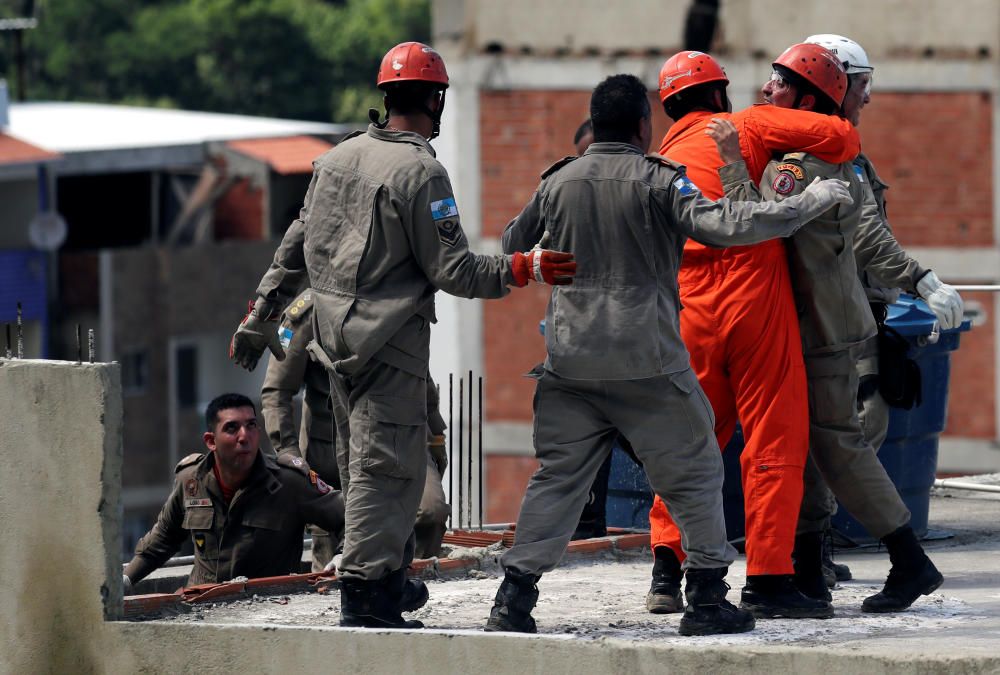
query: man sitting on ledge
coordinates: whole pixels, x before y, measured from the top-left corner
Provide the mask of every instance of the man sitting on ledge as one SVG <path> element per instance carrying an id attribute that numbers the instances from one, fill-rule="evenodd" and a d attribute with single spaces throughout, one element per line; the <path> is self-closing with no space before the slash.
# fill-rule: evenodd
<path id="1" fill-rule="evenodd" d="M 344 506 L 341 492 L 330 487 L 300 458 L 289 455 L 274 459 L 259 450 L 259 428 L 254 404 L 241 394 L 223 394 L 209 403 L 205 414 L 207 430 L 202 437 L 209 453 L 195 453 L 184 458 L 176 467 L 175 485 L 154 526 L 137 544 L 135 556 L 124 570 L 125 595 L 130 594 L 133 585 L 164 564 L 178 550 L 188 535 L 194 543 L 194 565 L 188 585 L 223 582 L 239 576 L 254 578 L 299 572 L 303 545 L 303 527 L 313 523 L 337 537 L 343 536 Z"/>

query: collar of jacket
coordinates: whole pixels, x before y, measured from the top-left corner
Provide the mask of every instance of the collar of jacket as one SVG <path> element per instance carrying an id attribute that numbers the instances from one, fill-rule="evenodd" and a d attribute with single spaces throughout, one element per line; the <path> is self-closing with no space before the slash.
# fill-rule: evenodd
<path id="1" fill-rule="evenodd" d="M 427 140 L 415 132 L 380 129 L 373 124 L 370 124 L 367 132 L 369 136 L 378 140 L 401 143 L 407 143 L 419 146 L 428 151 L 432 156 L 436 157 L 435 151 Z"/>
<path id="2" fill-rule="evenodd" d="M 633 144 L 620 142 L 595 142 L 590 145 L 583 155 L 600 154 L 634 154 L 643 155 L 642 150 Z"/>
<path id="3" fill-rule="evenodd" d="M 278 491 L 282 485 L 279 479 L 280 469 L 275 458 L 259 450 L 247 481 L 239 490 L 245 491 L 259 483 L 263 483 L 268 492 L 272 494 Z M 214 452 L 209 451 L 197 469 L 196 476 L 199 481 L 215 490 L 218 497 L 222 497 L 221 491 L 216 484 L 212 470 L 215 460 Z"/>

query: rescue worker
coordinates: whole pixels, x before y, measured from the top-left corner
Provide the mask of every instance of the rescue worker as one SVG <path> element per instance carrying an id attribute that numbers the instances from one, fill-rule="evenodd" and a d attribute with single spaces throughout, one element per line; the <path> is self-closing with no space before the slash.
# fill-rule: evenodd
<path id="1" fill-rule="evenodd" d="M 806 597 L 794 587 L 791 557 L 802 490 L 803 471 L 808 451 L 808 414 L 802 348 L 783 239 L 722 249 L 687 240 L 678 279 L 683 309 L 680 315 L 681 336 L 690 353 L 693 370 L 715 413 L 715 432 L 719 447 L 725 449 L 740 421 L 746 441 L 740 460 L 745 512 L 747 578 L 740 604 L 759 618 L 829 618 L 834 612 L 829 602 Z M 853 158 L 861 148 L 858 133 L 849 122 L 840 118 L 760 104 L 732 114 L 727 92 L 729 80 L 720 64 L 708 54 L 684 50 L 668 59 L 661 70 L 659 95 L 666 113 L 674 122 L 660 145 L 660 153 L 685 165 L 691 179 L 710 200 L 724 196 L 717 170 L 724 164 L 712 139 L 706 133 L 716 119 L 728 119 L 740 130 L 741 154 L 756 179 L 774 153 L 804 149 L 836 164 Z M 650 514 L 651 542 L 654 554 L 653 580 L 645 605 L 654 614 L 683 611 L 680 593 L 682 551 L 681 534 L 661 499 L 655 498 Z"/>
<path id="2" fill-rule="evenodd" d="M 802 592 L 817 599 L 829 596 L 822 570 L 822 534 L 833 512 L 825 490 L 813 490 L 809 472 L 816 469 L 847 510 L 887 546 L 892 565 L 883 591 L 864 599 L 862 612 L 893 612 L 907 609 L 920 595 L 932 593 L 944 580 L 923 550 L 909 524 L 909 512 L 864 435 L 856 408 L 858 381 L 856 366 L 864 342 L 876 334 L 875 323 L 859 278 L 852 242 L 870 199 L 851 162 L 831 164 L 804 153 L 792 153 L 771 161 L 760 180 L 760 194 L 766 198 L 786 199 L 800 192 L 814 177 L 835 178 L 849 182 L 854 204 L 833 208 L 791 238 L 788 245 L 793 289 L 797 305 L 809 391 L 810 456 L 794 556 L 796 583 Z M 796 44 L 786 50 L 774 63 L 772 77 L 761 89 L 766 101 L 780 107 L 809 109 L 830 114 L 839 111 L 847 91 L 848 78 L 838 57 L 817 44 Z M 720 171 L 727 197 L 754 197 L 758 190 L 741 163 L 721 167 Z M 941 288 L 899 275 L 907 290 L 929 295 Z M 874 255 L 867 266 L 880 274 L 896 259 L 891 255 Z"/>
<path id="3" fill-rule="evenodd" d="M 951 286 L 941 283 L 933 273 L 924 269 L 900 247 L 894 238 L 886 215 L 885 192 L 888 186 L 877 173 L 871 161 L 863 152 L 854 159 L 855 173 L 861 181 L 866 195 L 865 208 L 868 215 L 862 219 L 854 238 L 854 249 L 859 275 L 880 333 L 887 315 L 887 307 L 898 299 L 901 285 L 912 288 L 914 279 L 920 279 L 926 288 L 926 295 L 943 329 L 954 328 L 962 323 L 964 308 L 960 295 Z M 866 438 L 877 454 L 886 437 L 889 420 L 889 406 L 879 390 L 879 339 L 876 335 L 864 343 L 857 365 L 859 384 L 859 419 Z M 848 77 L 848 90 L 842 106 L 844 115 L 855 127 L 860 124 L 861 111 L 870 100 L 874 69 L 861 45 L 846 37 L 833 34 L 821 34 L 808 37 L 804 42 L 819 44 L 834 53 L 844 66 Z M 835 580 L 849 580 L 851 576 L 848 566 L 833 564 L 829 536 L 824 536 L 824 571 Z M 876 256 L 889 259 L 881 264 L 878 272 L 869 269 L 870 261 Z"/>
<path id="4" fill-rule="evenodd" d="M 261 412 L 272 447 L 279 456 L 286 453 L 305 459 L 323 480 L 337 489 L 342 486 L 335 449 L 334 421 L 329 403 L 330 389 L 329 376 L 325 368 L 311 358 L 306 348 L 313 338 L 312 314 L 313 295 L 311 290 L 306 290 L 293 300 L 283 312 L 279 321 L 279 335 L 286 355 L 283 361 L 269 360 L 261 393 Z M 416 556 L 422 558 L 439 555 L 450 510 L 441 485 L 442 471 L 447 465 L 443 434 L 445 425 L 437 406 L 437 391 L 432 379 L 427 379 L 428 413 L 428 469 L 424 491 L 416 519 Z M 336 553 L 330 534 L 315 525 L 309 525 L 312 541 L 312 572 L 323 571 Z M 295 425 L 293 400 L 300 390 L 304 388 L 300 428 Z"/>
<path id="5" fill-rule="evenodd" d="M 177 465 L 174 487 L 153 528 L 138 542 L 134 557 L 124 569 L 126 595 L 133 585 L 167 562 L 189 536 L 194 544 L 194 567 L 188 579 L 188 585 L 222 582 L 240 576 L 254 578 L 299 573 L 302 553 L 303 529 L 306 523 L 316 523 L 337 538 L 343 533 L 344 504 L 341 492 L 329 486 L 299 458 L 287 453 L 275 459 L 259 450 L 259 430 L 254 403 L 241 394 L 223 394 L 210 401 L 205 413 L 206 429 L 203 439 L 208 452 L 188 455 Z"/>
<path id="6" fill-rule="evenodd" d="M 428 371 L 430 324 L 435 322 L 434 295 L 438 289 L 464 297 L 498 298 L 529 282 L 569 284 L 576 269 L 571 255 L 537 248 L 511 255 L 484 256 L 470 252 L 448 176 L 428 141 L 437 136 L 449 78 L 440 55 L 427 45 L 408 41 L 392 48 L 384 57 L 377 76 L 388 118 L 383 122 L 373 109 L 369 129 L 353 134 L 318 159 L 299 219 L 291 224 L 257 290 L 256 303 L 233 337 L 230 356 L 240 365 L 252 369 L 266 347 L 282 359 L 276 328 L 277 315 L 307 279 L 313 291 L 315 338 L 311 352 L 329 370 L 338 438 L 341 474 L 350 476 L 346 494 L 346 534 L 338 576 L 341 581 L 341 625 L 414 629 L 422 624 L 402 619 L 407 567 L 414 556 L 413 528 L 425 481 Z"/>
<path id="7" fill-rule="evenodd" d="M 534 404 L 534 445 L 540 466 L 529 482 L 517 522 L 514 545 L 500 559 L 506 572 L 485 630 L 536 632 L 531 612 L 539 594 L 535 583 L 558 563 L 573 532 L 593 479 L 619 434 L 627 437 L 646 470 L 652 489 L 668 502 L 685 535 L 688 606 L 679 626 L 683 635 L 742 632 L 754 628 L 754 616 L 727 603 L 725 576 L 736 551 L 727 543 L 722 506 L 722 465 L 712 426 L 712 413 L 692 371 L 679 332 L 676 282 L 681 248 L 688 235 L 715 246 L 752 243 L 788 234 L 848 196 L 842 184 L 827 181 L 810 187 L 799 202 L 787 211 L 772 205 L 706 200 L 685 174 L 683 167 L 657 154 L 645 155 L 652 139 L 651 113 L 645 86 L 633 75 L 614 75 L 596 86 L 590 104 L 595 140 L 581 158 L 567 157 L 544 172 L 535 196 L 505 230 L 501 241 L 505 251 L 517 250 L 545 234 L 560 249 L 572 251 L 581 265 L 573 287 L 554 289 L 546 313 L 547 360 L 538 378 Z"/>
<path id="8" fill-rule="evenodd" d="M 594 141 L 592 121 L 588 118 L 580 125 L 574 135 L 573 142 L 578 156 L 583 154 Z"/>

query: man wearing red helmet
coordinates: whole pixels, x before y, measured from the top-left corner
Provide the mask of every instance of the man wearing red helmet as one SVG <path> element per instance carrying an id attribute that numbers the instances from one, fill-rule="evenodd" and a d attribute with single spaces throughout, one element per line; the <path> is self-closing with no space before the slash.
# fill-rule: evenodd
<path id="1" fill-rule="evenodd" d="M 414 555 L 413 527 L 425 481 L 427 412 L 426 407 L 430 325 L 435 322 L 434 295 L 438 289 L 464 297 L 499 298 L 531 281 L 569 285 L 576 268 L 571 255 L 536 248 L 526 253 L 492 256 L 470 253 L 448 176 L 428 142 L 438 131 L 448 77 L 443 61 L 433 48 L 411 41 L 392 48 L 383 59 L 376 82 L 385 95 L 386 121 L 372 110 L 373 124 L 317 159 L 299 219 L 291 224 L 258 288 L 256 302 L 233 337 L 229 355 L 242 366 L 252 370 L 266 347 L 283 359 L 276 320 L 280 312 L 308 281 L 313 291 L 315 338 L 308 350 L 329 372 L 337 430 L 338 458 L 346 500 L 346 533 L 338 575 L 341 581 L 341 625 L 391 628 L 420 627 L 420 622 L 403 620 L 401 612 L 415 610 L 428 600 L 423 583 L 406 580 L 406 569 Z"/>
<path id="2" fill-rule="evenodd" d="M 944 578 L 924 552 L 909 524 L 910 514 L 864 433 L 857 411 L 858 377 L 856 365 L 867 341 L 875 335 L 876 327 L 857 268 L 853 247 L 855 235 L 863 218 L 878 218 L 878 210 L 869 208 L 874 200 L 858 178 L 853 163 L 832 164 L 806 153 L 791 153 L 769 163 L 760 180 L 760 193 L 740 162 L 719 169 L 728 197 L 783 199 L 798 193 L 816 177 L 848 180 L 854 204 L 832 209 L 789 239 L 789 263 L 797 307 L 809 389 L 810 461 L 806 480 L 816 469 L 845 508 L 887 546 L 892 565 L 883 591 L 865 599 L 861 610 L 876 613 L 901 611 L 940 586 Z M 774 73 L 762 89 L 765 99 L 775 106 L 832 112 L 841 110 L 849 86 L 843 63 L 823 46 L 805 43 L 791 46 L 774 62 Z M 832 512 L 825 489 L 807 489 L 802 504 L 795 553 L 796 584 L 809 597 L 829 597 L 822 571 L 822 533 Z M 878 273 L 880 267 L 898 264 L 890 246 L 867 261 L 867 269 Z M 911 286 L 919 285 L 919 279 L 897 275 L 900 282 Z"/>
<path id="3" fill-rule="evenodd" d="M 741 459 L 746 519 L 747 584 L 743 592 L 743 603 L 759 617 L 829 617 L 833 611 L 828 602 L 804 597 L 792 584 L 792 551 L 808 446 L 808 418 L 805 377 L 797 318 L 782 239 L 720 250 L 687 240 L 679 278 L 682 305 L 681 330 L 695 371 L 716 415 L 715 431 L 720 448 L 727 446 L 739 418 L 747 441 Z M 660 152 L 687 166 L 688 174 L 708 198 L 717 199 L 724 195 L 717 171 L 724 163 L 706 131 L 713 117 L 730 118 L 740 131 L 741 150 L 752 176 L 759 177 L 773 153 L 804 149 L 836 163 L 854 158 L 860 147 L 858 134 L 845 119 L 759 104 L 729 116 L 728 79 L 722 67 L 707 53 L 686 51 L 670 57 L 660 72 L 660 96 L 666 112 L 675 122 L 662 141 Z M 653 613 L 680 611 L 681 535 L 662 500 L 656 498 L 650 514 L 654 567 L 647 607 Z"/>

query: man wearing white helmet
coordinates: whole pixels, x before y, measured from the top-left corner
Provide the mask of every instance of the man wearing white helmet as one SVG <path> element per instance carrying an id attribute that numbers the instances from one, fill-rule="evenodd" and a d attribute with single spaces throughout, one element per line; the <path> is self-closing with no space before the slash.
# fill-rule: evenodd
<path id="1" fill-rule="evenodd" d="M 916 290 L 927 302 L 943 329 L 958 327 L 963 319 L 963 304 L 960 296 L 951 286 L 942 283 L 932 271 L 925 270 L 901 248 L 893 236 L 886 214 L 885 191 L 888 187 L 877 174 L 870 159 L 862 152 L 854 161 L 855 171 L 866 192 L 865 215 L 856 232 L 853 245 L 860 278 L 880 331 L 887 314 L 887 306 L 898 299 L 901 286 L 910 287 L 916 278 Z M 818 44 L 830 50 L 841 60 L 848 75 L 848 90 L 842 105 L 843 114 L 855 126 L 859 126 L 861 111 L 870 100 L 874 70 L 864 49 L 856 42 L 844 36 L 833 34 L 817 34 L 806 38 L 805 42 Z M 862 405 L 859 415 L 866 438 L 877 452 L 885 439 L 889 420 L 889 404 L 880 392 L 878 363 L 879 359 L 878 336 L 866 342 L 857 366 L 860 383 L 858 397 Z M 836 573 L 841 580 L 851 578 L 846 566 L 837 566 Z M 877 272 L 869 268 L 875 257 L 881 258 Z M 807 471 L 807 490 L 811 478 Z M 825 487 L 821 485 L 817 489 L 821 494 Z"/>

